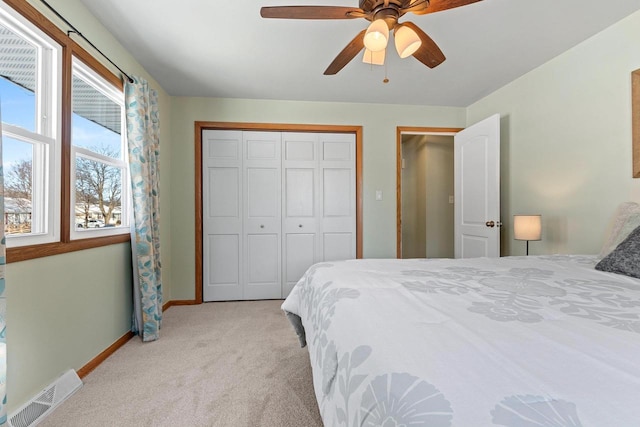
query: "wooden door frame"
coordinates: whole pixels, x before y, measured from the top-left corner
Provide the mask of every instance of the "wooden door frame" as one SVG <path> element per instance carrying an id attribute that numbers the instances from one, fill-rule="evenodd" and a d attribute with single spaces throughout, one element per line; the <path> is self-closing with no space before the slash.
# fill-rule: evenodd
<path id="1" fill-rule="evenodd" d="M 362 258 L 363 226 L 363 200 L 362 191 L 363 187 L 362 168 L 362 147 L 363 143 L 362 132 L 362 126 L 336 125 L 292 124 L 268 123 L 247 123 L 225 122 L 198 121 L 194 122 L 195 130 L 195 269 L 195 304 L 203 303 L 203 263 L 202 259 L 203 253 L 203 244 L 202 240 L 203 222 L 202 208 L 203 204 L 202 185 L 202 131 L 207 130 L 237 130 L 260 131 L 289 132 L 341 133 L 350 133 L 355 134 L 356 142 L 356 157 L 355 162 L 356 172 L 356 258 Z"/>
<path id="2" fill-rule="evenodd" d="M 402 134 L 414 134 L 453 136 L 465 128 L 447 128 L 425 127 L 408 127 L 398 126 L 396 133 L 396 181 L 397 227 L 396 234 L 397 238 L 396 247 L 396 256 L 398 259 L 402 257 L 402 185 L 401 179 L 402 175 Z"/>
<path id="3" fill-rule="evenodd" d="M 640 178 L 640 69 L 639 69 L 632 72 L 632 148 L 632 155 L 633 169 L 632 174 L 633 178 Z"/>

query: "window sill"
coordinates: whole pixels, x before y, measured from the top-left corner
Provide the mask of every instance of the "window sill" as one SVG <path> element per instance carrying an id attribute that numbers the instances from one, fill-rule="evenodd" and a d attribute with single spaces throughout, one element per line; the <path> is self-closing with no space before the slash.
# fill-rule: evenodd
<path id="1" fill-rule="evenodd" d="M 56 255 L 121 243 L 125 243 L 130 241 L 130 233 L 125 234 L 77 240 L 67 242 L 59 242 L 36 245 L 11 248 L 7 248 L 7 263 L 19 262 L 38 258 Z"/>

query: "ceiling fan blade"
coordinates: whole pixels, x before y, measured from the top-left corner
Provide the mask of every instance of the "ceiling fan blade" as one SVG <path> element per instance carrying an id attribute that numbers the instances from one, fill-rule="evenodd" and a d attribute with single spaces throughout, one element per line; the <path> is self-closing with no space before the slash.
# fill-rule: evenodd
<path id="1" fill-rule="evenodd" d="M 433 68 L 444 62 L 446 58 L 435 42 L 417 26 L 411 22 L 405 22 L 401 25 L 411 28 L 418 36 L 421 39 L 422 43 L 418 50 L 411 56 L 413 56 L 428 67 Z"/>
<path id="2" fill-rule="evenodd" d="M 427 8 L 420 10 L 413 11 L 415 14 L 420 15 L 428 14 L 442 11 L 450 9 L 468 5 L 483 0 L 430 0 L 430 4 Z"/>
<path id="3" fill-rule="evenodd" d="M 338 72 L 352 60 L 364 47 L 364 36 L 367 30 L 362 30 L 337 56 L 324 72 L 324 75 L 334 75 Z"/>
<path id="4" fill-rule="evenodd" d="M 399 15 L 402 16 L 407 13 L 411 12 L 415 14 L 423 14 L 423 11 L 428 8 L 430 3 L 429 0 L 404 0 L 404 3 L 399 11 Z"/>
<path id="5" fill-rule="evenodd" d="M 301 19 L 349 19 L 362 17 L 367 14 L 361 9 L 349 7 L 329 6 L 275 6 L 273 7 L 262 7 L 260 13 L 263 18 Z"/>

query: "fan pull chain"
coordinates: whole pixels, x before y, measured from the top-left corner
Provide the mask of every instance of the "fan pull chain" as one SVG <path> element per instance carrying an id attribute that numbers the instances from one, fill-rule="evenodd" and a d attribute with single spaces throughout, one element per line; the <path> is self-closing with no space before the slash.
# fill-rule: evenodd
<path id="1" fill-rule="evenodd" d="M 387 76 L 387 72 L 388 70 L 386 60 L 384 64 L 385 70 L 385 76 L 383 80 L 384 85 L 385 84 L 389 82 L 389 80 Z"/>

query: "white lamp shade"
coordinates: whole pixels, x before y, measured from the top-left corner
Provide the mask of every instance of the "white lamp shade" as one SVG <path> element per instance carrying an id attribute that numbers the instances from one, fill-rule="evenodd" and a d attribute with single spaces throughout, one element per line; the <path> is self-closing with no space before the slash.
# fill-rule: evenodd
<path id="1" fill-rule="evenodd" d="M 401 26 L 394 31 L 395 45 L 396 49 L 398 53 L 401 58 L 405 58 L 411 55 L 421 46 L 422 42 L 419 37 L 414 30 L 406 26 Z"/>
<path id="2" fill-rule="evenodd" d="M 523 240 L 532 241 L 541 240 L 541 215 L 514 215 L 514 238 L 517 240 Z"/>
<path id="3" fill-rule="evenodd" d="M 376 51 L 378 52 L 373 52 L 365 48 L 365 50 L 363 58 L 363 62 L 368 64 L 377 65 L 383 65 L 384 63 L 386 50 Z"/>
<path id="4" fill-rule="evenodd" d="M 367 29 L 364 38 L 364 44 L 367 49 L 373 52 L 377 52 L 386 48 L 388 42 L 389 34 L 389 29 L 386 22 L 382 19 L 377 19 L 372 22 Z"/>

